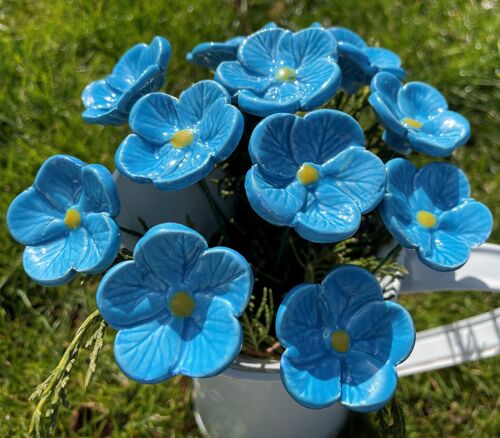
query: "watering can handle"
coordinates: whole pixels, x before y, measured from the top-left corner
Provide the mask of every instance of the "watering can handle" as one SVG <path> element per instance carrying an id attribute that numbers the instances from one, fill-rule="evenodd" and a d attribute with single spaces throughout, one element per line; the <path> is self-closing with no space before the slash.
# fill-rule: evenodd
<path id="1" fill-rule="evenodd" d="M 460 321 L 423 331 L 417 333 L 415 347 L 409 358 L 398 367 L 398 372 L 400 376 L 410 375 L 460 364 L 466 362 L 495 356 L 500 353 L 500 308 Z M 437 272 L 425 266 L 419 261 L 415 251 L 404 250 L 397 261 L 408 269 L 409 275 L 401 280 L 397 280 L 391 287 L 398 294 L 444 291 L 471 291 L 500 292 L 500 245 L 490 244 L 486 244 L 472 251 L 469 261 L 459 270 L 452 272 Z"/>

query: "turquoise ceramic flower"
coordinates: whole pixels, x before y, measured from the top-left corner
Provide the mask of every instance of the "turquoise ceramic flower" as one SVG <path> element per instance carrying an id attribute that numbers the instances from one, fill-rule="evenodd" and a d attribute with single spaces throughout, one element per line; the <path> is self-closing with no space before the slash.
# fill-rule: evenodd
<path id="1" fill-rule="evenodd" d="M 182 93 L 179 100 L 169 95 L 161 93 L 152 93 L 140 99 L 130 113 L 130 126 L 134 133 L 123 141 L 115 155 L 115 163 L 120 172 L 134 181 L 141 183 L 151 183 L 162 190 L 177 190 L 188 186 L 202 179 L 212 171 L 216 163 L 223 161 L 234 151 L 242 135 L 243 129 L 243 118 L 238 109 L 230 104 L 230 97 L 224 88 L 214 81 L 207 80 L 196 83 Z"/>
<path id="2" fill-rule="evenodd" d="M 385 224 L 394 237 L 405 247 L 416 249 L 420 260 L 433 269 L 440 271 L 449 271 L 458 269 L 468 261 L 470 250 L 486 241 L 492 229 L 493 220 L 490 212 L 486 206 L 470 198 L 470 187 L 466 177 L 460 169 L 448 163 L 439 162 L 428 164 L 419 170 L 408 160 L 399 158 L 389 161 L 386 166 L 388 175 L 387 192 L 380 206 L 380 213 Z"/>
<path id="3" fill-rule="evenodd" d="M 323 408 L 339 401 L 347 408 L 359 412 L 371 412 L 380 409 L 393 397 L 397 384 L 396 365 L 404 361 L 412 351 L 415 340 L 415 331 L 411 317 L 403 307 L 393 302 L 383 300 L 381 288 L 376 279 L 366 270 L 353 266 L 340 266 L 329 273 L 320 285 L 307 283 L 297 286 L 288 293 L 279 308 L 276 321 L 277 337 L 285 349 L 281 359 L 281 375 L 285 388 L 296 401 L 309 408 Z"/>
<path id="4" fill-rule="evenodd" d="M 259 30 L 247 38 L 239 47 L 236 61 L 227 61 L 219 64 L 214 79 L 224 85 L 233 96 L 242 110 L 260 117 L 280 112 L 292 113 L 299 110 L 308 111 L 320 106 L 333 96 L 340 84 L 341 76 L 340 69 L 336 62 L 337 54 L 335 38 L 328 32 L 319 28 L 308 28 L 296 33 L 278 28 Z"/>
<path id="5" fill-rule="evenodd" d="M 228 61 L 236 61 L 238 48 L 242 44 L 246 37 L 242 36 L 236 36 L 224 42 L 205 42 L 198 45 L 191 50 L 186 56 L 187 61 L 194 64 L 214 70 L 215 70 L 221 62 Z M 277 27 L 275 23 L 270 22 L 261 29 L 273 28 Z"/>
<path id="6" fill-rule="evenodd" d="M 342 72 L 342 82 L 341 86 L 347 93 L 354 93 L 362 85 L 369 85 L 372 78 L 376 73 L 383 71 L 391 73 L 400 78 L 405 77 L 405 72 L 401 65 L 401 61 L 398 55 L 388 49 L 376 47 L 369 47 L 363 39 L 357 34 L 347 28 L 339 27 L 332 27 L 328 29 L 336 39 L 338 43 L 338 54 L 339 58 L 338 63 Z"/>
<path id="7" fill-rule="evenodd" d="M 245 187 L 248 199 L 252 207 L 262 218 L 276 225 L 293 227 L 303 238 L 316 242 L 336 242 L 352 236 L 360 225 L 361 215 L 375 208 L 384 195 L 386 173 L 382 161 L 364 148 L 365 139 L 362 129 L 353 118 L 342 112 L 331 110 L 316 110 L 303 117 L 286 114 L 277 114 L 262 120 L 252 133 L 249 150 L 253 165 L 246 175 Z"/>
<path id="8" fill-rule="evenodd" d="M 16 197 L 12 202 L 7 213 L 7 225 L 13 237 L 20 243 L 26 246 L 23 257 L 24 270 L 33 280 L 43 285 L 52 286 L 69 282 L 78 272 L 93 274 L 104 271 L 115 259 L 120 243 L 120 229 L 113 219 L 119 212 L 120 204 L 112 176 L 106 168 L 97 164 L 88 165 L 73 157 L 62 155 L 55 155 L 48 159 L 41 167 L 32 186 Z"/>
<path id="9" fill-rule="evenodd" d="M 380 72 L 374 77 L 371 83 L 371 93 L 369 101 L 384 129 L 383 140 L 395 151 L 406 154 L 414 150 L 431 156 L 442 157 L 450 155 L 456 148 L 466 143 L 470 136 L 470 126 L 467 120 L 458 113 L 448 110 L 448 104 L 440 92 L 428 84 L 421 82 L 410 82 L 404 85 L 394 76 L 385 72 Z"/>
<path id="10" fill-rule="evenodd" d="M 159 89 L 163 84 L 171 53 L 171 46 L 165 38 L 156 36 L 149 45 L 143 44 L 137 44 L 126 52 L 120 59 L 113 69 L 112 74 L 103 79 L 92 82 L 84 90 L 82 94 L 82 100 L 86 109 L 83 113 L 83 117 L 86 122 L 105 125 L 119 125 L 127 122 L 129 113 L 135 102 L 142 96 Z"/>
<path id="11" fill-rule="evenodd" d="M 203 377 L 215 375 L 227 368 L 239 352 L 242 344 L 242 329 L 237 317 L 241 315 L 249 300 L 253 285 L 253 275 L 248 263 L 240 254 L 228 248 L 218 247 L 209 249 L 203 237 L 193 230 L 182 225 L 170 223 L 153 226 L 137 244 L 134 251 L 134 260 L 121 263 L 113 267 L 103 278 L 97 292 L 97 305 L 105 320 L 118 331 L 114 346 L 115 357 L 121 369 L 128 377 L 143 383 L 156 383 L 180 374 L 195 377 Z"/>

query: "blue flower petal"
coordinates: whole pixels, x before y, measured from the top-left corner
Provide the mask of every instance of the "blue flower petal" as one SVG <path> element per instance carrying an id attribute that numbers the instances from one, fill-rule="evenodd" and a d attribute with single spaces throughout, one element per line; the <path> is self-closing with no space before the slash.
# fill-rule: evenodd
<path id="1" fill-rule="evenodd" d="M 300 104 L 302 110 L 307 111 L 311 110 L 323 104 L 334 95 L 341 83 L 341 71 L 339 65 L 332 61 L 322 58 L 303 65 L 297 72 L 297 79 L 299 83 L 301 94 L 301 99 Z"/>
<path id="2" fill-rule="evenodd" d="M 415 188 L 421 188 L 428 196 L 436 207 L 441 210 L 447 210 L 456 206 L 463 200 L 470 196 L 470 187 L 466 176 L 459 168 L 448 163 L 442 162 L 433 162 L 421 168 L 415 176 L 414 181 Z"/>
<path id="3" fill-rule="evenodd" d="M 221 85 L 214 81 L 210 80 L 204 80 L 196 83 L 181 93 L 177 107 L 180 119 L 184 122 L 189 123 L 193 125 L 200 121 L 208 110 L 217 100 L 221 99 L 226 103 L 230 103 L 230 97 L 226 90 Z"/>
<path id="4" fill-rule="evenodd" d="M 324 29 L 310 27 L 295 33 L 285 32 L 279 41 L 277 53 L 280 63 L 291 69 L 298 69 L 306 66 L 310 64 L 315 64 L 318 60 L 330 57 L 336 60 L 337 54 L 336 40 L 333 35 Z"/>
<path id="5" fill-rule="evenodd" d="M 101 281 L 98 288 L 96 298 L 98 308 L 106 322 L 117 330 L 131 327 L 149 322 L 163 314 L 168 313 L 166 295 L 168 291 L 168 285 L 159 281 L 155 275 L 146 268 L 141 268 L 133 261 L 126 261 L 115 266 L 107 272 Z"/>
<path id="6" fill-rule="evenodd" d="M 239 353 L 241 349 L 243 338 L 243 331 L 239 322 L 233 314 L 233 309 L 226 301 L 216 297 L 210 298 L 201 294 L 195 294 L 196 309 L 189 319 L 182 334 L 183 341 L 182 352 L 175 372 L 192 377 L 208 377 L 218 374 L 228 367 Z"/>
<path id="7" fill-rule="evenodd" d="M 238 253 L 230 248 L 216 247 L 205 251 L 199 256 L 193 268 L 186 279 L 189 291 L 195 295 L 202 294 L 208 297 L 216 296 L 221 300 L 225 301 L 232 310 L 232 315 L 237 317 L 241 315 L 247 305 L 250 298 L 253 286 L 253 276 L 252 271 L 247 261 Z"/>
<path id="8" fill-rule="evenodd" d="M 224 61 L 231 61 L 236 60 L 238 48 L 246 37 L 235 37 L 223 42 L 208 42 L 202 43 L 193 48 L 191 52 L 186 55 L 186 58 L 189 62 L 214 70 Z"/>
<path id="9" fill-rule="evenodd" d="M 333 35 L 336 39 L 340 47 L 341 46 L 346 43 L 358 48 L 359 49 L 363 49 L 367 47 L 365 41 L 357 34 L 351 30 L 347 28 L 341 27 L 332 27 L 328 29 Z"/>
<path id="10" fill-rule="evenodd" d="M 29 188 L 16 197 L 11 203 L 7 212 L 7 226 L 14 239 L 20 243 L 26 245 L 36 245 L 63 235 L 67 229 L 63 222 L 64 216 L 64 212 L 55 208 L 34 188 Z"/>
<path id="11" fill-rule="evenodd" d="M 181 338 L 184 320 L 178 318 L 173 318 L 166 312 L 163 318 L 154 319 L 146 323 L 119 331 L 115 339 L 114 350 L 116 360 L 122 372 L 130 378 L 143 383 L 157 383 L 168 379 L 176 374 L 175 370 L 183 342 Z"/>
<path id="12" fill-rule="evenodd" d="M 266 89 L 270 86 L 271 82 L 270 77 L 258 75 L 249 71 L 238 62 L 227 61 L 220 64 L 217 69 L 214 79 L 225 87 L 233 95 L 237 90 L 242 89 L 248 90 L 255 93 L 260 94 L 264 93 Z"/>
<path id="13" fill-rule="evenodd" d="M 349 318 L 346 329 L 350 337 L 350 346 L 351 350 L 362 352 L 374 358 L 381 363 L 389 362 L 396 365 L 404 361 L 412 351 L 415 341 L 415 330 L 411 316 L 401 305 L 390 301 L 369 302 Z"/>
<path id="14" fill-rule="evenodd" d="M 118 102 L 117 106 L 117 110 L 127 114 L 129 113 L 133 106 L 139 98 L 158 89 L 162 86 L 164 78 L 163 73 L 158 66 L 154 65 L 147 68 L 141 75 L 121 97 Z"/>
<path id="15" fill-rule="evenodd" d="M 442 157 L 450 155 L 456 147 L 460 146 L 466 143 L 470 136 L 470 126 L 467 120 L 459 114 L 451 111 L 443 111 L 429 121 L 424 123 L 420 130 L 410 130 L 408 134 L 408 141 L 413 149 L 419 152 L 433 156 Z"/>
<path id="16" fill-rule="evenodd" d="M 169 95 L 162 93 L 151 93 L 138 100 L 130 113 L 130 126 L 133 132 L 150 142 L 157 144 L 163 144 L 170 140 L 173 133 L 180 129 L 184 128 L 181 123 L 179 116 L 176 109 L 177 99 Z"/>
<path id="17" fill-rule="evenodd" d="M 96 274 L 107 269 L 112 263 L 116 257 L 120 246 L 120 230 L 116 222 L 106 214 L 96 213 L 90 213 L 85 215 L 83 223 L 83 227 L 86 231 L 82 245 L 82 252 L 81 257 L 74 266 L 75 270 L 89 274 Z"/>
<path id="18" fill-rule="evenodd" d="M 372 93 L 369 98 L 369 103 L 374 109 L 378 119 L 383 126 L 387 129 L 394 132 L 399 135 L 405 135 L 407 129 L 401 122 L 403 115 L 400 110 L 398 104 L 398 93 L 402 86 L 401 82 L 392 74 L 384 72 L 380 72 L 375 75 L 372 80 L 370 85 Z"/>
<path id="19" fill-rule="evenodd" d="M 151 42 L 140 55 L 138 63 L 139 72 L 145 71 L 149 66 L 154 65 L 158 66 L 161 71 L 165 71 L 166 70 L 170 60 L 171 50 L 171 46 L 168 40 L 160 36 L 155 36 Z"/>
<path id="20" fill-rule="evenodd" d="M 197 141 L 183 150 L 166 146 L 161 152 L 161 170 L 158 175 L 152 182 L 158 188 L 165 191 L 178 190 L 191 185 L 207 176 L 212 171 L 216 161 L 214 157 L 214 153 L 204 144 L 200 141 Z"/>
<path id="21" fill-rule="evenodd" d="M 91 164 L 83 167 L 82 172 L 82 189 L 80 201 L 80 208 L 84 211 L 101 212 L 105 212 L 113 217 L 119 214 L 120 208 L 120 203 L 116 187 L 111 174 L 104 166 L 97 164 Z"/>
<path id="22" fill-rule="evenodd" d="M 135 248 L 134 253 L 134 258 L 135 262 L 142 266 L 148 267 L 161 279 L 168 284 L 174 286 L 184 285 L 188 274 L 196 262 L 198 256 L 208 248 L 206 241 L 200 234 L 189 228 L 179 224 L 171 223 L 167 223 L 158 225 L 152 228 L 140 239 Z"/>
<path id="23" fill-rule="evenodd" d="M 85 164 L 76 158 L 65 155 L 55 155 L 45 161 L 39 170 L 34 183 L 34 187 L 45 196 L 48 201 L 55 207 L 64 211 L 78 203 L 82 182 L 82 168 Z"/>
<path id="24" fill-rule="evenodd" d="M 382 70 L 391 69 L 390 73 L 400 77 L 404 77 L 404 71 L 401 67 L 401 60 L 398 55 L 388 49 L 376 47 L 371 47 L 364 50 L 363 53 L 369 58 L 370 64 L 378 69 Z"/>
<path id="25" fill-rule="evenodd" d="M 343 240 L 353 235 L 359 227 L 361 219 L 361 213 L 354 201 L 339 190 L 327 183 L 324 183 L 320 180 L 317 187 L 314 192 L 309 195 L 311 197 L 305 210 L 298 213 L 295 218 L 295 227 L 299 235 L 308 240 L 319 243 L 331 243 Z"/>
<path id="26" fill-rule="evenodd" d="M 493 224 L 493 218 L 489 209 L 482 203 L 472 200 L 467 201 L 443 213 L 440 218 L 438 226 L 440 230 L 463 240 L 472 248 L 476 247 L 485 242 L 488 238 L 491 232 Z"/>
<path id="27" fill-rule="evenodd" d="M 235 107 L 227 103 L 222 99 L 218 99 L 209 109 L 202 118 L 200 125 L 200 141 L 206 144 L 209 150 L 214 154 L 217 162 L 223 161 L 230 156 L 238 144 L 243 133 L 244 123 L 243 117 L 240 111 Z"/>
<path id="28" fill-rule="evenodd" d="M 240 47 L 237 55 L 239 62 L 241 62 L 245 68 L 257 74 L 264 75 L 270 75 L 276 67 L 278 60 L 277 58 L 278 54 L 279 40 L 285 35 L 292 32 L 277 28 L 272 28 L 259 31 L 249 36 Z"/>
<path id="29" fill-rule="evenodd" d="M 292 225 L 295 214 L 303 207 L 307 195 L 307 192 L 303 184 L 296 180 L 287 186 L 283 187 L 277 187 L 267 181 L 260 171 L 258 166 L 255 165 L 248 171 L 245 182 L 245 187 L 248 199 L 253 209 L 262 217 L 268 221 L 276 225 Z"/>
<path id="30" fill-rule="evenodd" d="M 38 246 L 26 246 L 23 256 L 23 264 L 25 272 L 36 282 L 45 286 L 55 286 L 63 284 L 71 280 L 76 274 L 75 269 L 82 255 L 82 244 L 85 238 L 86 231 L 81 226 L 80 228 L 60 237 L 59 239 L 53 240 Z"/>
<path id="31" fill-rule="evenodd" d="M 369 83 L 371 76 L 366 73 L 367 70 L 371 70 L 369 59 L 358 49 L 348 44 L 339 45 L 339 51 L 340 55 L 338 63 L 342 73 L 341 87 L 346 93 L 353 94 L 364 84 Z"/>
<path id="32" fill-rule="evenodd" d="M 387 173 L 387 192 L 391 194 L 396 194 L 401 196 L 404 198 L 409 198 L 413 191 L 413 181 L 417 171 L 417 169 L 411 161 L 401 158 L 391 159 L 386 165 Z"/>
<path id="33" fill-rule="evenodd" d="M 357 203 L 361 213 L 365 213 L 374 209 L 378 204 L 384 195 L 386 182 L 386 173 L 384 163 L 375 155 L 363 148 L 357 147 L 349 147 L 323 165 L 320 169 L 320 173 L 327 178 L 323 179 L 341 191 Z"/>
<path id="34" fill-rule="evenodd" d="M 115 164 L 121 173 L 134 181 L 141 183 L 151 182 L 163 172 L 164 168 L 163 160 L 156 153 L 158 149 L 155 145 L 148 143 L 135 134 L 131 134 L 121 143 L 115 154 Z"/>
<path id="35" fill-rule="evenodd" d="M 362 268 L 352 265 L 345 265 L 337 268 L 331 271 L 324 279 L 321 284 L 321 309 L 323 321 L 332 325 L 341 324 L 348 319 L 360 309 L 368 303 L 373 302 L 381 302 L 383 298 L 381 287 L 374 276 Z"/>
<path id="36" fill-rule="evenodd" d="M 141 73 L 139 60 L 142 54 L 146 49 L 147 45 L 144 43 L 139 43 L 127 50 L 118 61 L 114 67 L 111 75 L 106 78 L 106 82 L 113 88 L 119 91 L 124 92 L 131 86 L 140 75 Z"/>
<path id="37" fill-rule="evenodd" d="M 267 174 L 280 179 L 284 182 L 294 177 L 300 165 L 294 160 L 292 152 L 290 138 L 293 126 L 297 121 L 299 117 L 289 114 L 275 114 L 266 118 L 259 123 L 252 133 L 249 145 L 249 151 L 252 162 L 259 165 L 260 169 Z"/>
<path id="38" fill-rule="evenodd" d="M 437 229 L 432 237 L 431 247 L 427 249 L 419 248 L 417 252 L 420 260 L 433 269 L 439 271 L 450 271 L 457 270 L 466 263 L 470 255 L 470 246 L 460 238 Z"/>
<path id="39" fill-rule="evenodd" d="M 386 364 L 379 363 L 377 360 L 364 353 L 355 351 L 350 351 L 347 358 L 344 363 L 345 367 L 342 370 L 342 393 L 341 398 L 342 404 L 351 410 L 363 413 L 373 412 L 380 409 L 387 404 L 392 397 L 396 389 L 397 383 L 397 374 L 394 365 L 390 363 Z"/>
<path id="40" fill-rule="evenodd" d="M 311 162 L 322 164 L 340 153 L 351 146 L 364 146 L 365 142 L 364 134 L 362 129 L 355 119 L 345 113 L 339 111 L 327 109 L 317 110 L 308 114 L 303 118 L 297 118 L 296 123 L 292 130 L 291 144 L 293 155 L 297 163 Z"/>
<path id="41" fill-rule="evenodd" d="M 421 82 L 409 82 L 399 89 L 398 94 L 398 104 L 401 111 L 405 116 L 421 121 L 433 116 L 442 111 L 446 110 L 448 107 L 446 100 L 438 90 L 428 84 Z"/>
<path id="42" fill-rule="evenodd" d="M 287 350 L 287 358 L 295 364 L 308 365 L 313 365 L 316 360 L 321 358 L 328 352 L 323 337 L 323 333 L 321 329 L 324 323 L 322 316 L 319 311 L 319 286 L 314 284 L 305 283 L 295 287 L 289 292 L 286 295 L 279 307 L 276 318 L 276 333 L 280 342 Z"/>
<path id="43" fill-rule="evenodd" d="M 310 408 L 323 408 L 331 405 L 339 400 L 341 395 L 341 373 L 339 360 L 332 355 L 327 354 L 322 357 L 317 359 L 309 366 L 305 366 L 295 365 L 288 357 L 288 350 L 282 355 L 281 364 L 281 373 L 283 384 L 292 397 L 299 403 Z"/>
<path id="44" fill-rule="evenodd" d="M 293 113 L 299 110 L 300 104 L 300 97 L 296 95 L 293 99 L 290 93 L 290 87 L 295 85 L 289 85 L 284 87 L 275 88 L 271 91 L 276 98 L 272 99 L 259 96 L 247 90 L 240 91 L 237 95 L 238 106 L 247 113 L 255 115 L 260 117 L 264 117 L 278 113 Z M 280 97 L 284 95 L 285 99 L 280 99 Z M 277 89 L 280 93 L 275 93 Z"/>
<path id="45" fill-rule="evenodd" d="M 97 80 L 86 86 L 82 93 L 82 100 L 85 107 L 90 109 L 108 111 L 114 109 L 117 103 L 122 96 L 122 92 L 110 87 L 105 80 Z"/>

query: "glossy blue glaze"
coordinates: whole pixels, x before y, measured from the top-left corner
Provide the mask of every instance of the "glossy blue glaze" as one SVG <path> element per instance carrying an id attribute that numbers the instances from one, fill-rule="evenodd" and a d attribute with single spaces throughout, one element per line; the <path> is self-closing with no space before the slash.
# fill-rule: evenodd
<path id="1" fill-rule="evenodd" d="M 371 83 L 371 93 L 369 100 L 380 122 L 385 128 L 383 139 L 393 150 L 405 154 L 414 151 L 437 157 L 449 156 L 456 148 L 466 143 L 470 136 L 470 126 L 467 120 L 458 113 L 448 110 L 448 104 L 440 92 L 428 84 L 421 82 L 409 82 L 403 86 L 399 79 L 389 73 L 381 72 L 374 77 Z M 413 121 L 413 125 L 406 122 Z"/>
<path id="2" fill-rule="evenodd" d="M 97 305 L 105 320 L 118 331 L 114 346 L 115 357 L 119 366 L 128 377 L 143 383 L 154 383 L 166 380 L 178 374 L 194 377 L 214 376 L 228 367 L 239 352 L 242 344 L 242 329 L 237 317 L 242 314 L 250 298 L 253 285 L 252 271 L 245 259 L 238 253 L 228 248 L 222 247 L 209 248 L 203 237 L 192 229 L 179 224 L 169 223 L 152 227 L 137 244 L 134 251 L 134 260 L 120 263 L 107 272 L 100 284 L 97 293 Z M 171 299 L 180 291 L 191 296 L 193 306 L 189 315 L 183 316 L 176 315 Z"/>
<path id="3" fill-rule="evenodd" d="M 85 121 L 89 123 L 107 125 L 119 125 L 127 122 L 129 113 L 133 105 L 141 96 L 160 89 L 163 84 L 171 53 L 170 43 L 164 37 L 156 36 L 149 45 L 145 44 L 137 44 L 126 52 L 120 59 L 113 69 L 112 73 L 104 79 L 94 81 L 85 88 L 82 94 L 82 100 L 86 109 L 82 114 Z"/>
<path id="4" fill-rule="evenodd" d="M 193 48 L 191 52 L 187 53 L 186 60 L 191 63 L 214 70 L 215 70 L 221 62 L 228 61 L 236 61 L 238 48 L 242 44 L 246 37 L 242 36 L 237 36 L 222 42 L 205 42 L 200 44 Z M 270 22 L 261 29 L 273 28 L 277 27 L 275 23 Z"/>
<path id="5" fill-rule="evenodd" d="M 122 142 L 115 155 L 115 164 L 122 174 L 139 183 L 151 183 L 160 189 L 166 191 L 184 188 L 202 179 L 212 171 L 216 163 L 223 161 L 234 151 L 242 135 L 243 129 L 243 117 L 239 110 L 230 104 L 230 96 L 224 88 L 214 81 L 207 80 L 196 83 L 181 94 L 179 99 L 163 93 L 152 93 L 140 99 L 131 111 L 129 123 L 134 134 L 130 135 Z M 175 147 L 175 138 L 180 131 L 192 133 L 192 141 L 184 147 Z"/>
<path id="6" fill-rule="evenodd" d="M 278 310 L 276 321 L 277 337 L 285 349 L 281 359 L 281 375 L 285 388 L 296 401 L 309 408 L 323 408 L 340 401 L 346 408 L 359 412 L 372 412 L 381 408 L 393 397 L 397 384 L 396 365 L 404 361 L 412 351 L 415 340 L 415 331 L 411 317 L 403 307 L 391 301 L 384 301 L 381 288 L 374 276 L 360 267 L 347 265 L 336 268 L 327 275 L 321 284 L 304 283 L 292 289 L 285 297 Z M 345 349 L 337 351 L 331 339 L 340 331 L 347 335 L 348 341 Z"/>
<path id="7" fill-rule="evenodd" d="M 340 84 L 341 78 L 340 69 L 336 62 L 337 54 L 335 38 L 328 32 L 319 28 L 308 28 L 296 33 L 278 28 L 259 30 L 247 38 L 239 47 L 236 60 L 223 62 L 217 67 L 215 79 L 227 88 L 243 111 L 259 116 L 265 116 L 280 112 L 292 113 L 299 110 L 308 111 L 320 106 L 333 96 Z M 284 76 L 280 72 L 287 72 Z"/>
<path id="8" fill-rule="evenodd" d="M 365 140 L 362 129 L 352 117 L 339 111 L 325 109 L 312 112 L 303 117 L 287 114 L 275 114 L 261 121 L 252 133 L 249 150 L 253 165 L 246 175 L 245 187 L 248 199 L 254 210 L 264 219 L 276 225 L 293 227 L 304 239 L 323 243 L 340 241 L 353 235 L 359 227 L 361 215 L 375 208 L 385 193 L 386 173 L 382 161 L 364 148 Z M 302 183 L 298 173 L 304 164 L 310 166 L 311 172 L 317 174 L 317 181 L 309 184 Z"/>
<path id="9" fill-rule="evenodd" d="M 383 71 L 391 73 L 400 78 L 404 78 L 405 72 L 401 65 L 401 61 L 398 55 L 388 49 L 376 47 L 369 47 L 366 43 L 359 35 L 348 29 L 341 27 L 332 27 L 327 30 L 336 38 L 338 45 L 338 52 L 339 58 L 338 63 L 342 72 L 342 82 L 341 86 L 347 93 L 355 93 L 361 85 L 369 85 L 372 78 L 376 73 Z"/>
<path id="10" fill-rule="evenodd" d="M 391 233 L 405 248 L 416 249 L 421 261 L 433 269 L 440 271 L 450 271 L 458 269 L 468 261 L 471 248 L 475 248 L 487 240 L 492 230 L 493 220 L 491 213 L 486 206 L 470 198 L 470 188 L 465 174 L 458 168 L 448 163 L 437 162 L 426 165 L 419 170 L 409 161 L 402 158 L 390 160 L 386 165 L 388 175 L 387 192 L 380 206 L 380 213 L 385 224 Z M 433 215 L 434 227 L 419 221 L 418 213 L 423 211 Z"/>
<path id="11" fill-rule="evenodd" d="M 23 263 L 26 273 L 37 283 L 48 286 L 60 285 L 69 281 L 79 272 L 95 274 L 108 268 L 115 258 L 120 244 L 120 229 L 113 219 L 119 213 L 120 204 L 112 176 L 106 168 L 97 164 L 86 164 L 76 158 L 64 155 L 55 155 L 46 160 L 40 169 L 32 186 L 16 197 L 12 202 L 7 213 L 7 225 L 14 239 L 26 246 L 23 257 Z M 77 219 L 71 227 L 67 219 L 69 210 L 72 210 Z"/>

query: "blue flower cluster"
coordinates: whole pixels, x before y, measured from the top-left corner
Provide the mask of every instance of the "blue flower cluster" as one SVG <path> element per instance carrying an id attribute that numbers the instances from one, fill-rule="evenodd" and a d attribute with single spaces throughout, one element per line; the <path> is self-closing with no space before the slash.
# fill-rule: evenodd
<path id="1" fill-rule="evenodd" d="M 124 54 L 110 75 L 87 86 L 81 95 L 85 108 L 83 118 L 89 123 L 116 125 L 128 122 L 133 133 L 124 139 L 115 154 L 117 171 L 136 183 L 149 183 L 164 191 L 179 190 L 200 182 L 233 153 L 243 137 L 250 138 L 248 150 L 251 161 L 244 184 L 248 202 L 257 215 L 274 225 L 293 228 L 304 239 L 318 243 L 334 243 L 351 237 L 360 227 L 362 216 L 378 207 L 384 224 L 402 246 L 416 250 L 423 263 L 440 272 L 458 269 L 466 262 L 472 249 L 487 240 L 492 228 L 492 215 L 486 206 L 472 199 L 464 173 L 450 163 L 430 163 L 419 170 L 403 157 L 384 163 L 365 147 L 365 132 L 353 117 L 338 110 L 320 109 L 340 87 L 347 93 L 355 93 L 361 85 L 371 85 L 369 101 L 384 128 L 383 139 L 394 151 L 405 154 L 414 151 L 438 157 L 448 156 L 470 138 L 470 126 L 465 118 L 449 109 L 445 98 L 432 86 L 419 82 L 400 83 L 405 74 L 398 56 L 385 48 L 369 47 L 359 35 L 342 27 L 323 28 L 318 24 L 294 33 L 270 23 L 251 35 L 197 45 L 187 56 L 188 61 L 215 70 L 215 79 L 196 82 L 176 97 L 158 91 L 163 84 L 171 52 L 170 43 L 158 36 L 148 45 L 139 43 Z M 251 267 L 242 255 L 227 247 L 209 248 L 204 237 L 181 224 L 163 223 L 149 230 L 136 245 L 133 259 L 117 264 L 104 275 L 97 292 L 97 305 L 106 322 L 118 331 L 114 347 L 116 360 L 126 376 L 144 383 L 160 382 L 179 374 L 194 377 L 214 376 L 228 367 L 241 350 L 243 335 L 239 319 L 250 299 L 254 282 Z M 380 285 L 370 273 L 356 266 L 340 266 L 330 272 L 320 284 L 304 283 L 292 289 L 280 305 L 276 320 L 276 334 L 285 350 L 281 360 L 281 377 L 291 396 L 306 407 L 319 408 L 338 402 L 355 411 L 370 412 L 385 406 L 397 385 L 396 366 L 408 357 L 416 339 L 411 316 L 398 304 L 384 301 Z M 112 265 L 120 246 L 120 230 L 114 219 L 121 208 L 112 175 L 103 167 L 58 154 L 43 164 L 32 186 L 16 197 L 7 212 L 7 225 L 13 237 L 25 247 L 23 263 L 28 276 L 43 285 L 59 285 L 71 280 L 77 273 L 97 274 Z M 243 112 L 264 119 L 245 137 Z"/>

